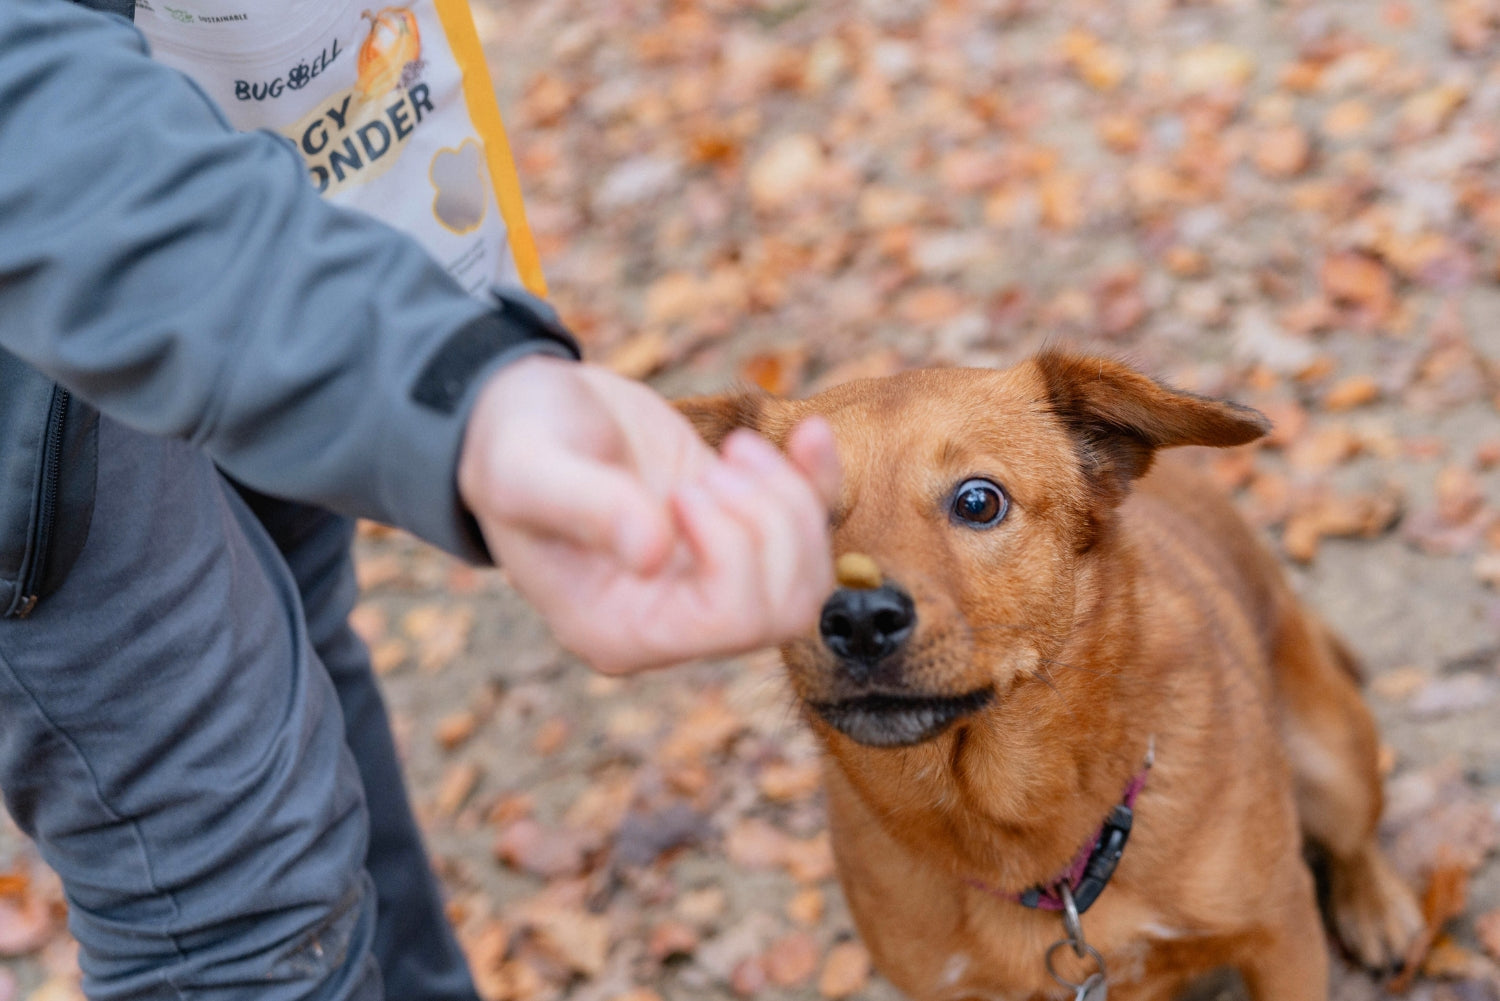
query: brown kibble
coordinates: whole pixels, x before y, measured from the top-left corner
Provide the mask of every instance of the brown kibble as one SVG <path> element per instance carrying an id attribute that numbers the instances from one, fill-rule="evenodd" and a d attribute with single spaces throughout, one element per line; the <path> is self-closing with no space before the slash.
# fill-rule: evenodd
<path id="1" fill-rule="evenodd" d="M 861 553 L 845 553 L 838 557 L 835 568 L 837 581 L 843 587 L 866 590 L 872 590 L 881 586 L 882 578 L 879 568 L 873 558 Z"/>
<path id="2" fill-rule="evenodd" d="M 823 997 L 834 1001 L 856 994 L 866 986 L 871 972 L 871 960 L 867 949 L 858 942 L 849 941 L 837 944 L 830 950 L 818 983 L 819 992 Z"/>

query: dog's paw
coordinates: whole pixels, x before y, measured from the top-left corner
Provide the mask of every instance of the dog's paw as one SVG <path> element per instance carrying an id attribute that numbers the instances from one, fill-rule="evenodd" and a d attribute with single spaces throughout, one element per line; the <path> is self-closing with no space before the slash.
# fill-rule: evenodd
<path id="1" fill-rule="evenodd" d="M 1373 970 L 1390 971 L 1399 967 L 1411 943 L 1423 929 L 1424 922 L 1416 896 L 1373 844 L 1352 858 L 1336 861 L 1330 866 L 1329 901 L 1334 931 L 1349 953 L 1363 965 Z"/>

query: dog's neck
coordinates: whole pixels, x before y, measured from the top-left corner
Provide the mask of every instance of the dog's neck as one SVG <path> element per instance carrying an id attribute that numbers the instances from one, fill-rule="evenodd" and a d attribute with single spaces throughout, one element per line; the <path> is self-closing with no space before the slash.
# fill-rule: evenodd
<path id="1" fill-rule="evenodd" d="M 956 879 L 980 878 L 1001 891 L 1019 893 L 1062 872 L 1115 804 L 1146 756 L 1149 731 L 1122 710 L 1121 687 L 1154 683 L 1140 674 L 1135 652 L 1139 649 L 1138 602 L 1134 587 L 1135 563 L 1123 538 L 1113 535 L 1100 541 L 1111 549 L 1082 561 L 1072 626 L 1056 652 L 997 696 L 995 704 L 938 738 L 909 749 L 872 751 L 832 737 L 826 742 L 833 762 L 889 833 L 916 855 L 948 866 Z"/>

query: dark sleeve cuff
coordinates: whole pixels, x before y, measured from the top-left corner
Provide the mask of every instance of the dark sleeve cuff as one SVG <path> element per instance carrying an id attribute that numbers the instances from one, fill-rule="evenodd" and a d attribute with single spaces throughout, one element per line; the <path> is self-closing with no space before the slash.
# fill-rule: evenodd
<path id="1" fill-rule="evenodd" d="M 448 481 L 452 492 L 452 518 L 458 538 L 448 538 L 445 548 L 474 563 L 494 563 L 475 518 L 464 505 L 457 489 L 457 465 L 470 410 L 479 387 L 500 367 L 530 355 L 543 354 L 569 360 L 581 360 L 581 348 L 548 303 L 517 288 L 494 289 L 495 308 L 471 320 L 446 338 L 423 367 L 411 391 L 412 401 L 446 419 L 459 419 L 460 425 L 451 457 Z"/>

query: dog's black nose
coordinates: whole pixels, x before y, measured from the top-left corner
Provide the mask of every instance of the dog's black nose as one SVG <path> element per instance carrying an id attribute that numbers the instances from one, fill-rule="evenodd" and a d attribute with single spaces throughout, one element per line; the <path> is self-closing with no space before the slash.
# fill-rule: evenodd
<path id="1" fill-rule="evenodd" d="M 895 651 L 912 634 L 916 619 L 914 602 L 902 589 L 888 583 L 876 589 L 839 588 L 825 603 L 820 616 L 820 633 L 825 646 L 840 659 L 872 664 Z"/>

